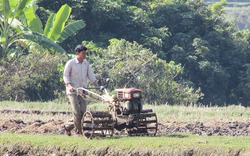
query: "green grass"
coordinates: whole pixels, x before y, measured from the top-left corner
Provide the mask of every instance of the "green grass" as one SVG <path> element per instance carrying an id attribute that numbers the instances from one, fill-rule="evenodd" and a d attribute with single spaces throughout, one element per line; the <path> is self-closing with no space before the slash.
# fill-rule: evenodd
<path id="1" fill-rule="evenodd" d="M 64 103 L 46 102 L 24 102 L 6 101 L 0 101 L 0 109 L 4 109 L 19 110 L 33 110 L 50 111 L 71 111 L 71 107 L 69 103 Z M 96 110 L 101 109 L 107 109 L 108 105 L 109 104 L 103 103 L 97 103 L 95 104 L 88 104 L 89 108 Z"/>
<path id="2" fill-rule="evenodd" d="M 245 107 L 238 105 L 233 105 L 221 107 L 215 106 L 210 107 L 206 106 L 195 105 L 189 106 L 180 106 L 162 105 L 156 106 L 152 105 L 144 104 L 144 109 L 151 108 L 157 115 L 159 121 L 165 121 L 188 122 L 192 122 L 190 123 L 199 122 L 207 122 L 212 121 L 217 122 L 231 122 L 235 121 L 246 122 L 250 122 L 250 107 Z M 67 103 L 60 104 L 51 102 L 22 102 L 2 101 L 0 104 L 0 110 L 3 109 L 27 110 L 38 110 L 46 112 L 49 111 L 62 111 L 71 112 L 71 106 Z M 96 103 L 94 104 L 88 104 L 88 109 L 97 110 L 108 110 L 108 103 Z"/>
<path id="3" fill-rule="evenodd" d="M 211 121 L 218 122 L 231 122 L 235 121 L 246 122 L 250 122 L 250 108 L 246 107 L 233 105 L 231 106 L 219 107 L 215 106 L 211 107 L 203 106 L 199 106 L 195 105 L 191 106 L 175 106 L 161 105 L 159 106 L 151 106 L 151 108 L 153 108 L 157 115 L 159 119 L 160 120 L 164 120 L 164 119 L 172 121 L 181 122 L 188 122 L 192 123 L 197 122 L 207 122 Z M 150 108 L 150 105 L 145 106 Z"/>
<path id="4" fill-rule="evenodd" d="M 24 102 L 6 101 L 1 101 L 0 104 L 0 109 L 7 109 L 24 110 L 33 110 L 50 111 L 69 111 L 70 109 L 70 105 L 68 103 L 62 104 L 55 103 L 51 102 Z"/>
<path id="5" fill-rule="evenodd" d="M 42 135 L 20 134 L 2 133 L 0 136 L 0 143 L 1 147 L 15 145 L 19 144 L 31 147 L 35 147 L 46 148 L 56 147 L 62 149 L 72 148 L 73 147 L 81 151 L 92 149 L 100 149 L 113 148 L 119 151 L 134 150 L 141 151 L 145 149 L 149 151 L 159 151 L 157 152 L 168 150 L 173 152 L 177 150 L 181 151 L 185 149 L 193 149 L 197 152 L 211 152 L 220 151 L 220 153 L 228 153 L 229 151 L 233 151 L 242 150 L 246 154 L 250 154 L 250 136 L 239 137 L 221 136 L 200 136 L 189 134 L 174 134 L 155 137 L 116 137 L 96 139 L 91 140 L 80 137 L 74 136 L 70 137 L 63 135 Z"/>

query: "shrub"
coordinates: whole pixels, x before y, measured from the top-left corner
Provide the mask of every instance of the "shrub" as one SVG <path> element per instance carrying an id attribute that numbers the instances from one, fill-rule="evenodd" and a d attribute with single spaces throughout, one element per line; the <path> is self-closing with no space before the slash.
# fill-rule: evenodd
<path id="1" fill-rule="evenodd" d="M 52 55 L 46 52 L 43 53 L 33 52 L 29 54 L 24 56 L 14 62 L 2 62 L 0 65 L 0 88 L 3 88 L 1 92 L 0 99 L 1 100 L 29 101 L 42 101 L 51 100 L 57 97 L 54 93 L 56 90 L 61 91 L 63 90 L 64 86 L 61 79 L 62 75 L 62 71 L 60 68 L 60 64 L 64 64 L 66 57 L 62 55 Z"/>

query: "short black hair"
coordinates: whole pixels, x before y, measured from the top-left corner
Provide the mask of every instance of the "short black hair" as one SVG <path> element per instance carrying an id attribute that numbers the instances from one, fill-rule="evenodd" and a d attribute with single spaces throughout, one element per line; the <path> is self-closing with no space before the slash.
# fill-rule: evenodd
<path id="1" fill-rule="evenodd" d="M 81 45 L 77 45 L 75 48 L 75 52 L 79 52 L 83 50 L 87 51 L 87 47 L 85 45 L 79 44 Z"/>

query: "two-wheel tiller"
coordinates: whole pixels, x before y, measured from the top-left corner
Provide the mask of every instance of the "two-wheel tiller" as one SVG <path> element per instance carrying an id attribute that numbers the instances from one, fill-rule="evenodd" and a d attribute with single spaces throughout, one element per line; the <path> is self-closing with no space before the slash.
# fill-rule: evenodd
<path id="1" fill-rule="evenodd" d="M 90 91 L 84 88 L 78 88 L 76 92 L 80 92 L 84 91 L 94 95 L 100 98 L 109 104 L 107 111 L 94 111 L 92 110 L 86 111 L 82 119 L 82 132 L 85 137 L 90 138 L 100 136 L 113 136 L 114 131 L 122 131 L 126 134 L 131 136 L 148 135 L 156 135 L 158 126 L 156 113 L 154 113 L 152 109 L 143 109 L 142 100 L 141 89 L 132 88 L 116 89 L 116 96 L 110 96 L 105 89 L 106 95 L 100 95 Z"/>

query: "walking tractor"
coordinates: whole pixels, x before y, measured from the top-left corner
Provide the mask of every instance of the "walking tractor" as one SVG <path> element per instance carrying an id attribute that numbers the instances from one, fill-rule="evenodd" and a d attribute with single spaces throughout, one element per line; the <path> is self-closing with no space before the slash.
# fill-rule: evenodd
<path id="1" fill-rule="evenodd" d="M 84 91 L 92 94 L 100 98 L 104 101 L 108 103 L 108 111 L 98 111 L 90 110 L 86 111 L 82 119 L 82 132 L 85 137 L 90 138 L 100 136 L 111 136 L 115 133 L 124 132 L 122 133 L 130 136 L 149 135 L 156 135 L 158 126 L 156 113 L 154 113 L 152 109 L 143 109 L 142 100 L 141 89 L 132 88 L 116 89 L 116 95 L 110 96 L 105 88 L 104 92 L 107 94 L 101 95 L 97 94 L 84 88 L 78 88 L 77 91 L 78 93 Z"/>

